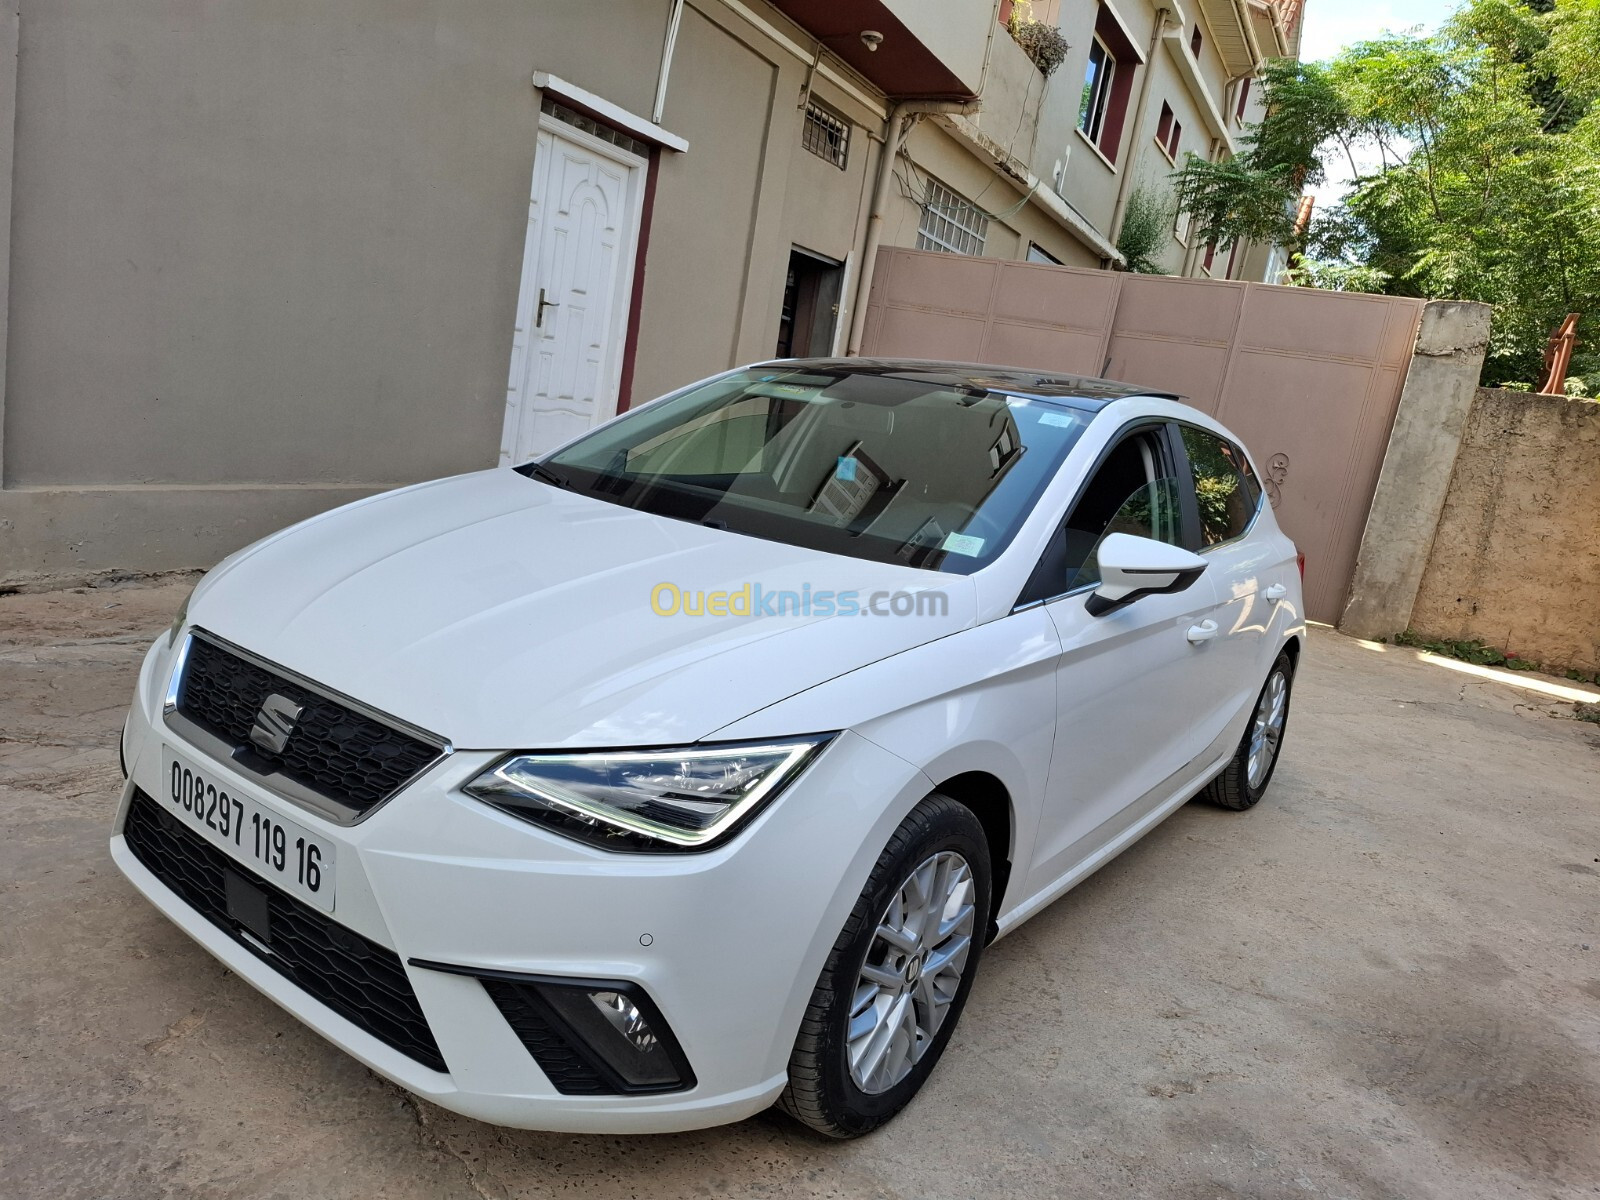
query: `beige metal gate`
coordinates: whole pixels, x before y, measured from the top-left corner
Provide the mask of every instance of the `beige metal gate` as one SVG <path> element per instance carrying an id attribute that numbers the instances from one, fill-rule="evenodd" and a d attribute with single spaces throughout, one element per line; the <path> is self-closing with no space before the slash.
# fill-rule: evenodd
<path id="1" fill-rule="evenodd" d="M 867 316 L 863 354 L 972 361 L 1112 378 L 1180 395 L 1233 428 L 1246 442 L 1261 469 L 1280 524 L 1307 555 L 1306 602 L 1311 618 L 1334 623 L 1342 610 L 1423 309 L 1423 301 L 1257 284 L 1148 276 L 891 249 L 880 251 Z"/>

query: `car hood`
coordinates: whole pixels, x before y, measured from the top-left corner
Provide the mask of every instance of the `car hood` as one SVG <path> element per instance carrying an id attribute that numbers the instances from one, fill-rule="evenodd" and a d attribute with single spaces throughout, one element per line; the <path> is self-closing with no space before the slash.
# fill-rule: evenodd
<path id="1" fill-rule="evenodd" d="M 190 601 L 189 621 L 280 665 L 449 739 L 458 748 L 490 749 L 665 745 L 699 740 L 743 716 L 853 669 L 964 628 L 976 619 L 972 579 L 822 553 L 648 514 L 578 495 L 500 468 L 390 492 L 315 517 L 239 552 L 207 576 Z M 665 582 L 689 592 L 736 592 L 747 584 L 795 593 L 912 591 L 944 594 L 943 614 L 898 617 L 831 615 L 664 616 L 652 611 L 652 589 Z"/>

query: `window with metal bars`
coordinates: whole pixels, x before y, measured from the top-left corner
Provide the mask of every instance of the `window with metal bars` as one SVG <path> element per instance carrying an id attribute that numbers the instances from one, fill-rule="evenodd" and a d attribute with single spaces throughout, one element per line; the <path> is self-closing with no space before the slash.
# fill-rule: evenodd
<path id="1" fill-rule="evenodd" d="M 983 255 L 989 218 L 972 204 L 931 177 L 926 183 L 920 221 L 917 248 L 966 255 Z"/>
<path id="2" fill-rule="evenodd" d="M 842 170 L 846 168 L 848 159 L 850 124 L 846 119 L 827 109 L 814 100 L 806 106 L 802 131 L 802 145 L 807 150 Z"/>

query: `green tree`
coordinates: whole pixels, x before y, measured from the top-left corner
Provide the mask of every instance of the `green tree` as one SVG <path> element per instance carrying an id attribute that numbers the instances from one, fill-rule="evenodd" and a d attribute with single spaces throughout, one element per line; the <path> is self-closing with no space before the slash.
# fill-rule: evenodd
<path id="1" fill-rule="evenodd" d="M 1315 286 L 1492 302 L 1496 309 L 1486 380 L 1536 378 L 1548 332 L 1570 311 L 1586 314 L 1579 333 L 1600 328 L 1600 0 L 1543 0 L 1542 6 L 1506 0 L 1469 0 L 1436 34 L 1394 34 L 1348 47 L 1328 63 L 1273 63 L 1264 74 L 1267 115 L 1245 140 L 1238 157 L 1218 165 L 1191 160 L 1178 175 L 1181 194 L 1203 238 L 1272 240 L 1289 247 L 1297 280 Z M 1294 223 L 1294 202 L 1304 185 L 1319 182 L 1336 155 L 1357 178 L 1344 200 L 1300 229 Z"/>
<path id="2" fill-rule="evenodd" d="M 1140 183 L 1130 194 L 1124 219 L 1118 238 L 1117 249 L 1123 256 L 1129 270 L 1137 273 L 1156 274 L 1164 273 L 1156 256 L 1168 242 L 1176 215 L 1174 204 L 1156 188 Z"/>

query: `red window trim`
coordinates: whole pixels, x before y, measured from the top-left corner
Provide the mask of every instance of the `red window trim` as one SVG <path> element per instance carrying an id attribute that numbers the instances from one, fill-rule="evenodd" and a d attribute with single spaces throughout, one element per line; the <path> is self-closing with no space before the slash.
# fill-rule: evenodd
<path id="1" fill-rule="evenodd" d="M 1109 7 L 1103 4 L 1098 9 L 1095 31 L 1116 63 L 1099 140 L 1096 144 L 1106 158 L 1114 164 L 1118 161 L 1135 75 L 1143 63 L 1143 57 L 1131 41 L 1117 17 Z"/>

